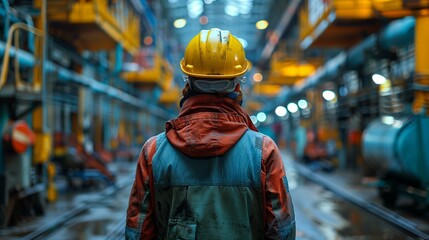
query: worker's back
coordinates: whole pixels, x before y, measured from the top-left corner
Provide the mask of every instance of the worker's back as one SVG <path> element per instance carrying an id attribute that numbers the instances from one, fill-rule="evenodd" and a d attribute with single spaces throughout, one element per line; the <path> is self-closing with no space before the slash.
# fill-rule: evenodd
<path id="1" fill-rule="evenodd" d="M 261 179 L 262 135 L 249 129 L 231 150 L 221 156 L 198 158 L 188 157 L 173 147 L 166 138 L 164 132 L 156 137 L 156 152 L 153 157 L 152 164 L 154 183 L 154 198 L 156 207 L 155 214 L 157 230 L 159 239 L 264 239 Z"/>

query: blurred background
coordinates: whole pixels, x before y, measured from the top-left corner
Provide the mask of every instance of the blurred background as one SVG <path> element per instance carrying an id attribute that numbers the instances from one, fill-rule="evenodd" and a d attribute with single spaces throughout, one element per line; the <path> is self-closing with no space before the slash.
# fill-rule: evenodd
<path id="1" fill-rule="evenodd" d="M 164 130 L 164 123 L 178 114 L 183 78 L 179 65 L 188 41 L 202 29 L 218 28 L 228 30 L 240 40 L 252 65 L 242 86 L 244 93 L 244 107 L 259 130 L 274 139 L 282 152 L 295 205 L 298 239 L 429 239 L 429 204 L 429 1 L 423 0 L 115 0 L 0 0 L 0 239 L 123 239 L 124 217 L 138 155 L 145 141 Z"/>

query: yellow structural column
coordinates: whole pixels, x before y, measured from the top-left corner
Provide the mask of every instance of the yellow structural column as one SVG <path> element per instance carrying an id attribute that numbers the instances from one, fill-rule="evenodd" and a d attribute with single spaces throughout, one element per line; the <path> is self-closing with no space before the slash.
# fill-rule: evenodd
<path id="1" fill-rule="evenodd" d="M 52 150 L 52 135 L 46 128 L 46 122 L 44 111 L 47 111 L 46 101 L 42 102 L 42 106 L 34 110 L 33 115 L 33 127 L 36 134 L 36 138 L 33 155 L 33 163 L 36 164 L 44 165 L 44 168 L 48 169 L 47 174 L 47 192 L 46 197 L 48 201 L 55 201 L 57 197 L 56 192 L 56 188 L 53 179 L 55 172 L 55 166 L 48 163 Z M 34 3 L 35 7 L 40 8 L 40 16 L 36 22 L 36 27 L 42 31 L 43 35 L 41 38 L 42 44 L 36 44 L 37 48 L 35 54 L 36 58 L 41 61 L 40 66 L 42 67 L 34 69 L 34 78 L 33 83 L 35 89 L 41 89 L 43 95 L 47 94 L 43 89 L 45 78 L 44 70 L 45 64 L 43 61 L 45 61 L 46 45 L 46 33 L 47 19 L 46 15 L 47 9 L 47 4 L 46 0 L 36 0 Z M 45 96 L 41 96 L 43 100 L 45 99 Z"/>
<path id="2" fill-rule="evenodd" d="M 36 133 L 36 139 L 34 149 L 34 155 L 33 162 L 36 164 L 42 164 L 46 163 L 49 159 L 52 147 L 52 139 L 51 134 L 47 133 L 44 122 L 47 119 L 44 119 L 44 111 L 45 105 L 40 106 L 33 113 L 33 127 Z M 36 20 L 36 27 L 42 31 L 43 35 L 40 40 L 43 44 L 36 44 L 37 48 L 36 47 L 35 57 L 41 61 L 40 66 L 42 67 L 34 69 L 34 78 L 33 83 L 35 89 L 42 89 L 42 94 L 46 94 L 43 90 L 43 85 L 45 74 L 43 74 L 44 69 L 45 65 L 43 61 L 45 60 L 44 56 L 45 52 L 46 34 L 47 34 L 46 29 L 46 0 L 36 0 L 34 6 L 41 9 L 40 17 Z M 42 99 L 46 98 L 42 95 Z M 42 104 L 46 104 L 44 101 Z"/>
<path id="3" fill-rule="evenodd" d="M 415 83 L 424 86 L 429 87 L 429 22 L 429 9 L 423 9 L 425 10 L 420 10 L 418 15 L 416 15 L 415 40 Z M 429 115 L 429 92 L 425 91 L 421 91 L 417 90 L 415 93 L 415 97 L 413 107 L 414 113 L 419 113 L 423 112 Z"/>

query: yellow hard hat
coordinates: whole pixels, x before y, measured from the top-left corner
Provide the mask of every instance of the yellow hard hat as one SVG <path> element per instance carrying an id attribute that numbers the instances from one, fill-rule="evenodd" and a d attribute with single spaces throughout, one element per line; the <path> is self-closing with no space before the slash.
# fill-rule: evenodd
<path id="1" fill-rule="evenodd" d="M 213 28 L 209 30 L 203 30 L 190 41 L 185 51 L 184 57 L 180 62 L 181 69 L 185 74 L 196 78 L 213 79 L 230 79 L 244 74 L 249 69 L 249 62 L 245 57 L 245 53 L 242 45 L 236 37 L 232 35 L 229 31 Z"/>

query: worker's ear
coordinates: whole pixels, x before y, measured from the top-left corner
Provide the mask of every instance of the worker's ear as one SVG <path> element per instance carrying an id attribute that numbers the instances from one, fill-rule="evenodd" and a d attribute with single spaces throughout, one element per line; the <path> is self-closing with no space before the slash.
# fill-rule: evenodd
<path id="1" fill-rule="evenodd" d="M 238 92 L 239 90 L 240 92 L 241 86 L 240 88 L 240 84 L 237 84 L 234 91 Z"/>

